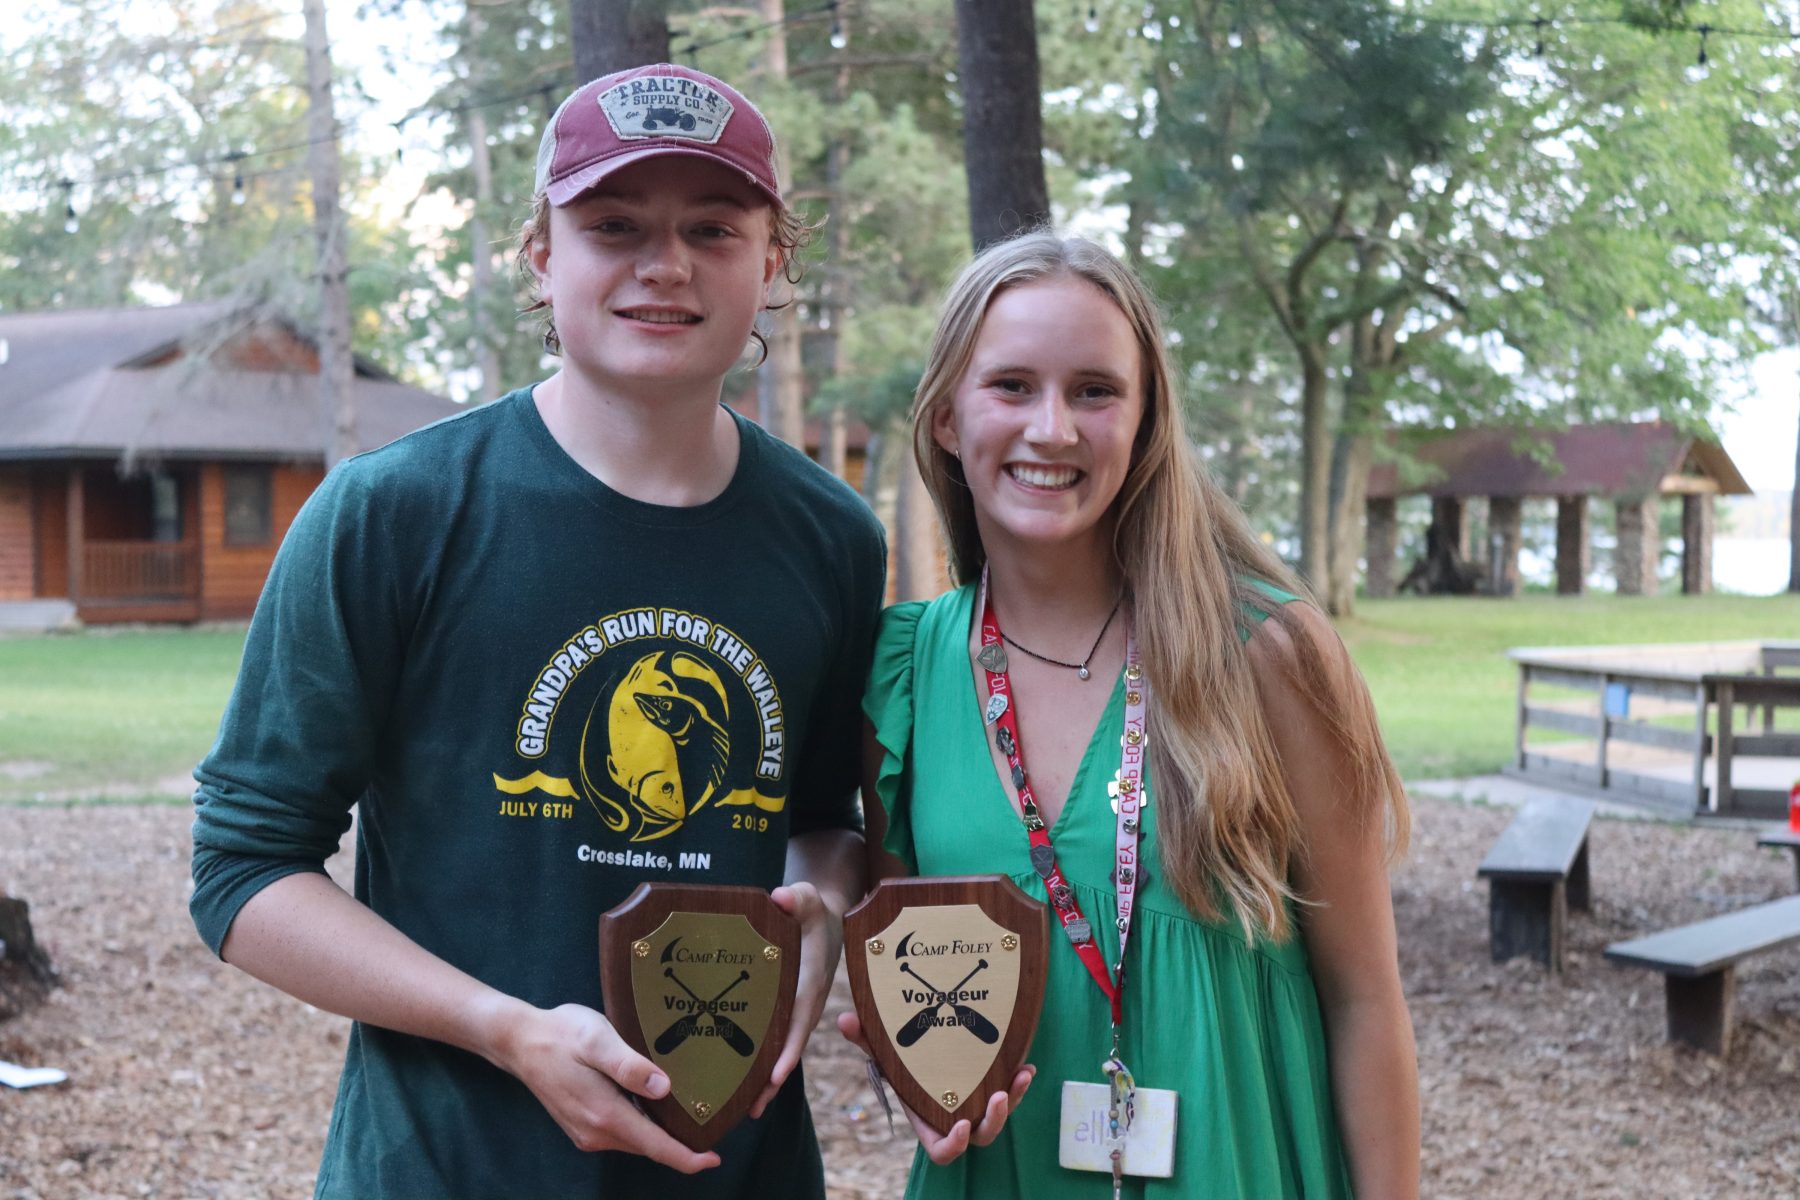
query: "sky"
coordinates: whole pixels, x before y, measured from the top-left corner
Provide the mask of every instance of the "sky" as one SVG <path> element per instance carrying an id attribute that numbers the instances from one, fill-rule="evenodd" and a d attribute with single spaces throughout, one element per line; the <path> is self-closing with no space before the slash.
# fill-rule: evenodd
<path id="1" fill-rule="evenodd" d="M 1757 493 L 1789 491 L 1795 482 L 1797 440 L 1800 436 L 1800 348 L 1791 347 L 1760 356 L 1752 365 L 1750 391 L 1737 399 L 1738 411 L 1720 421 L 1721 442 L 1748 483 Z"/>

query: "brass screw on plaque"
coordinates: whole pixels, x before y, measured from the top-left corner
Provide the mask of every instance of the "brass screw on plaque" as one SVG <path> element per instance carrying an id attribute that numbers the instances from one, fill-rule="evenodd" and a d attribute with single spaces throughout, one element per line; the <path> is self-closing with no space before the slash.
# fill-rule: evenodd
<path id="1" fill-rule="evenodd" d="M 875 955 L 880 955 L 884 953 L 885 949 L 884 943 L 879 939 L 870 939 L 867 944 L 868 953 Z"/>
<path id="2" fill-rule="evenodd" d="M 779 948 L 773 945 L 766 945 L 763 950 L 763 955 L 766 960 L 772 962 L 777 960 L 780 956 L 780 952 Z"/>
<path id="3" fill-rule="evenodd" d="M 1016 949 L 1018 944 L 1016 936 L 1010 933 L 1003 936 L 1001 943 L 1003 949 L 1009 951 Z"/>
<path id="4" fill-rule="evenodd" d="M 959 1101 L 959 1095 L 954 1091 L 945 1091 L 942 1096 L 941 1099 L 946 1108 L 954 1109 L 957 1105 Z"/>
<path id="5" fill-rule="evenodd" d="M 693 1109 L 696 1116 L 703 1119 L 709 1116 L 712 1110 L 710 1104 L 704 1101 L 695 1101 L 693 1105 Z"/>
<path id="6" fill-rule="evenodd" d="M 649 956 L 651 952 L 651 948 L 650 943 L 646 940 L 639 940 L 633 943 L 632 948 L 634 955 L 639 958 L 645 958 Z"/>

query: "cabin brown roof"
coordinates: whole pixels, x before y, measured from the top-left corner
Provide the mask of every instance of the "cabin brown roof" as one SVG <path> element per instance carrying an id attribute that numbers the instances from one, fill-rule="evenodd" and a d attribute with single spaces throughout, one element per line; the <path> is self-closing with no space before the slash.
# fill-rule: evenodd
<path id="1" fill-rule="evenodd" d="M 318 397 L 317 355 L 313 343 L 284 317 L 222 304 L 190 304 L 165 307 L 0 314 L 0 460 L 110 457 L 127 454 L 151 458 L 322 459 L 329 431 Z M 461 409 L 452 402 L 400 382 L 368 361 L 357 359 L 354 375 L 357 447 L 368 450 Z"/>
<path id="2" fill-rule="evenodd" d="M 1675 491 L 1701 490 L 1732 495 L 1752 492 L 1725 451 L 1716 442 L 1692 436 L 1667 422 L 1603 423 L 1550 431 L 1475 429 L 1429 434 L 1394 434 L 1394 447 L 1410 464 L 1380 463 L 1371 472 L 1367 494 L 1371 500 L 1418 494 L 1442 497 L 1492 496 L 1525 498 L 1576 495 L 1630 498 Z"/>

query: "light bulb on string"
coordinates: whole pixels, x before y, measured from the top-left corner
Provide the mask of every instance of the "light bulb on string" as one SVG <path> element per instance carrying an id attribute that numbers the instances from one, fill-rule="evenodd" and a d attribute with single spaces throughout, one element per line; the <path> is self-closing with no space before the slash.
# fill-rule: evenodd
<path id="1" fill-rule="evenodd" d="M 1099 31 L 1100 25 L 1097 10 L 1097 4 L 1091 2 L 1088 7 L 1084 27 L 1087 33 L 1093 34 Z"/>
<path id="2" fill-rule="evenodd" d="M 1535 43 L 1533 53 L 1534 57 L 1541 59 L 1545 57 L 1546 50 L 1545 45 L 1544 30 L 1548 23 L 1546 19 L 1540 17 L 1533 20 L 1532 25 L 1535 32 Z"/>
<path id="3" fill-rule="evenodd" d="M 1707 49 L 1707 38 L 1713 27 L 1705 23 L 1697 27 L 1700 37 L 1696 66 L 1704 69 L 1709 66 L 1709 59 Z"/>
<path id="4" fill-rule="evenodd" d="M 242 206 L 246 201 L 246 195 L 245 180 L 241 165 L 241 161 L 245 156 L 242 151 L 229 153 L 226 157 L 233 166 L 233 183 L 230 201 L 234 206 Z"/>
<path id="5" fill-rule="evenodd" d="M 848 44 L 848 38 L 843 26 L 838 1 L 833 0 L 830 5 L 831 19 L 829 42 L 833 50 L 844 50 Z"/>
<path id="6" fill-rule="evenodd" d="M 74 182 L 68 179 L 64 179 L 58 182 L 63 191 L 65 204 L 65 214 L 64 231 L 68 234 L 73 234 L 79 231 L 79 217 L 73 203 L 73 194 Z"/>

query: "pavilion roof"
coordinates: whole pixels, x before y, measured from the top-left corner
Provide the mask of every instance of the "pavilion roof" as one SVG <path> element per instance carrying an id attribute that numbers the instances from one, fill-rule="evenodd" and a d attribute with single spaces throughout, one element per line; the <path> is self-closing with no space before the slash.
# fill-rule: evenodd
<path id="1" fill-rule="evenodd" d="M 1391 444 L 1407 463 L 1383 462 L 1372 469 L 1367 493 L 1370 500 L 1420 494 L 1441 497 L 1493 496 L 1522 498 L 1579 495 L 1625 498 L 1676 493 L 1750 494 L 1751 489 L 1721 445 L 1661 421 L 1600 423 L 1557 430 L 1472 429 L 1430 433 L 1396 431 Z"/>

